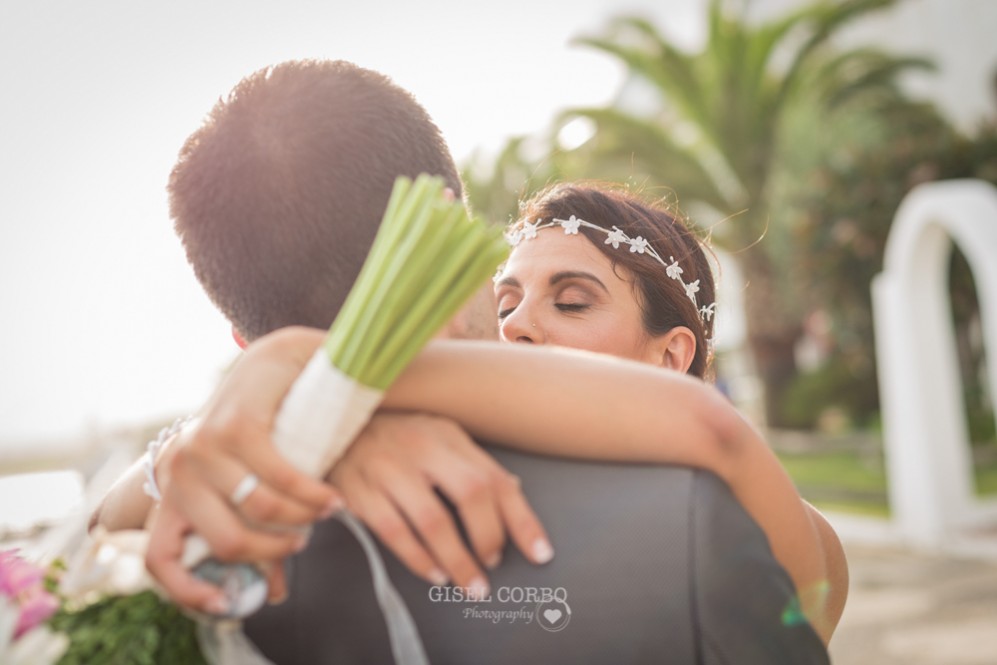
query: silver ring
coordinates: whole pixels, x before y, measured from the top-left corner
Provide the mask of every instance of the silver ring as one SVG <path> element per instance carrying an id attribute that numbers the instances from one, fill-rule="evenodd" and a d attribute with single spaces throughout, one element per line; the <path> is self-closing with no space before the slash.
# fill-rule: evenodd
<path id="1" fill-rule="evenodd" d="M 246 500 L 249 496 L 259 486 L 259 479 L 254 473 L 249 473 L 243 478 L 232 492 L 229 497 L 232 504 L 238 506 Z"/>

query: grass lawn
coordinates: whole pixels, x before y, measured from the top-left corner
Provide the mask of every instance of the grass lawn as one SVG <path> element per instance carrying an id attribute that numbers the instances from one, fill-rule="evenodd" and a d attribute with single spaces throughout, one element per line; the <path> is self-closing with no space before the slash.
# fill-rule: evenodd
<path id="1" fill-rule="evenodd" d="M 997 495 L 997 462 L 993 462 L 987 465 L 977 464 L 974 469 L 974 473 L 976 492 L 977 496 L 992 496 Z"/>
<path id="2" fill-rule="evenodd" d="M 885 470 L 881 457 L 861 456 L 853 451 L 836 451 L 832 452 L 778 453 L 780 459 L 795 483 L 802 496 L 819 508 L 879 517 L 889 517 Z"/>
<path id="3" fill-rule="evenodd" d="M 803 497 L 822 509 L 888 518 L 889 510 L 885 467 L 881 456 L 863 455 L 853 451 L 829 451 L 825 452 L 791 453 L 779 452 L 778 456 L 793 479 Z M 975 487 L 977 496 L 997 496 L 997 460 L 985 464 L 977 463 L 974 468 Z"/>

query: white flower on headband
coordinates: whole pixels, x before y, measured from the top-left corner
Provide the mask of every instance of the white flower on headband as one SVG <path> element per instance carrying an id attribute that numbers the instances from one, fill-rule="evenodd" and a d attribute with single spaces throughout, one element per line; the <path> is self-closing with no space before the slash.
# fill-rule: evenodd
<path id="1" fill-rule="evenodd" d="M 618 228 L 614 226 L 612 231 L 608 233 L 607 239 L 605 240 L 604 244 L 612 244 L 614 249 L 618 249 L 621 242 L 622 243 L 626 243 L 628 239 L 625 233 Z"/>
<path id="2" fill-rule="evenodd" d="M 649 242 L 640 236 L 638 236 L 630 241 L 630 251 L 631 253 L 635 252 L 643 255 L 649 246 Z"/>
<path id="3" fill-rule="evenodd" d="M 683 269 L 679 266 L 678 262 L 671 255 L 668 259 L 672 262 L 666 267 L 666 274 L 671 278 L 677 280 L 681 280 L 681 276 L 683 273 Z"/>
<path id="4" fill-rule="evenodd" d="M 695 282 L 684 284 L 686 294 L 695 305 L 696 303 L 696 294 L 699 290 L 699 281 L 698 278 Z"/>
<path id="5" fill-rule="evenodd" d="M 542 218 L 533 223 L 523 220 L 520 230 L 506 234 L 507 241 L 514 247 L 524 239 L 535 239 L 539 230 L 559 226 L 563 228 L 566 235 L 578 235 L 580 226 L 607 234 L 604 244 L 609 244 L 616 250 L 623 244 L 628 245 L 630 253 L 647 254 L 663 266 L 668 277 L 680 283 L 691 302 L 698 307 L 696 295 L 700 289 L 700 279 L 687 284 L 682 277 L 684 271 L 674 256 L 669 256 L 670 263 L 665 263 L 647 240 L 640 236 L 631 239 L 622 230 L 615 226 L 610 230 L 582 219 L 572 214 L 567 220 L 553 218 L 551 222 L 543 223 Z M 716 302 L 698 308 L 699 315 L 704 322 L 710 321 L 714 315 Z M 495 279 L 499 278 L 500 272 L 496 274 Z M 708 340 L 712 345 L 712 339 Z"/>
<path id="6" fill-rule="evenodd" d="M 577 235 L 581 222 L 575 215 L 571 215 L 567 220 L 553 220 L 559 222 L 564 229 L 566 235 Z"/>
<path id="7" fill-rule="evenodd" d="M 541 220 L 537 220 L 537 222 L 533 224 L 525 221 L 519 234 L 521 239 L 533 239 L 537 237 L 538 230 Z"/>

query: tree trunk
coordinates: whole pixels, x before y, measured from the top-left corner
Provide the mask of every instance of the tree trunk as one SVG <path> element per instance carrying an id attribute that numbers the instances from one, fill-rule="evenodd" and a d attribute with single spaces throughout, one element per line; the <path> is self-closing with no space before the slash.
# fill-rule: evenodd
<path id="1" fill-rule="evenodd" d="M 755 369 L 763 385 L 766 425 L 772 427 L 786 426 L 782 407 L 786 393 L 798 373 L 795 355 L 795 348 L 802 335 L 802 325 L 795 306 L 796 299 L 783 288 L 775 277 L 771 262 L 758 246 L 740 255 L 740 264 L 747 282 L 745 293 L 745 311 L 747 342 L 755 364 Z"/>

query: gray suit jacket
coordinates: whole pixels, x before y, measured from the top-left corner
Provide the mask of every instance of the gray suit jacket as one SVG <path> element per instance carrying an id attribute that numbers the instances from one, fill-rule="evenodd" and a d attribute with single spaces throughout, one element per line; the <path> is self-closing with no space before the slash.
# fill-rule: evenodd
<path id="1" fill-rule="evenodd" d="M 522 478 L 524 491 L 550 535 L 556 554 L 551 563 L 535 567 L 508 545 L 501 566 L 490 574 L 491 597 L 482 601 L 464 598 L 449 587 L 434 587 L 410 574 L 382 547 L 389 574 L 413 616 L 432 664 L 636 663 L 722 664 L 829 663 L 827 652 L 810 625 L 794 618 L 792 581 L 771 555 L 766 537 L 735 500 L 726 485 L 711 474 L 682 467 L 601 464 L 536 456 L 489 448 L 498 461 Z M 269 606 L 246 622 L 246 633 L 277 665 L 391 663 L 392 658 L 384 622 L 374 597 L 369 569 L 356 540 L 338 521 L 318 524 L 309 547 L 289 562 L 290 599 L 281 606 Z"/>

